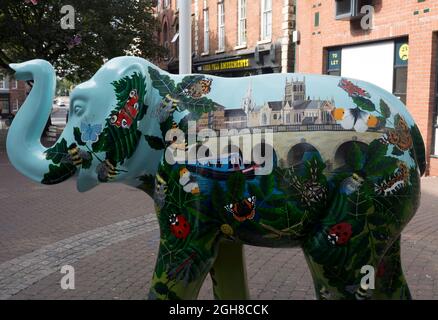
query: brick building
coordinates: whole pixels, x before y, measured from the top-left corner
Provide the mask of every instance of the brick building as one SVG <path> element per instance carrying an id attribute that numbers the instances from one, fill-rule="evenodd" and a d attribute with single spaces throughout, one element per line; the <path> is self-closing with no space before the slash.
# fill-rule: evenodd
<path id="1" fill-rule="evenodd" d="M 0 68 L 0 118 L 7 118 L 10 114 L 14 114 L 19 108 L 23 103 L 26 97 L 26 86 L 25 82 L 21 81 L 17 81 L 6 72 Z"/>
<path id="2" fill-rule="evenodd" d="M 290 38 L 295 25 L 294 6 L 294 0 L 192 0 L 192 35 L 193 73 L 206 73 L 229 77 L 278 72 L 292 72 L 294 64 L 293 57 L 294 50 Z M 157 15 L 161 24 L 160 41 L 169 51 L 169 55 L 158 64 L 172 73 L 178 73 L 178 33 L 179 29 L 177 0 L 159 0 L 157 6 Z"/>
<path id="3" fill-rule="evenodd" d="M 438 1 L 432 0 L 296 0 L 297 26 L 300 36 L 296 52 L 296 71 L 306 73 L 319 73 L 339 75 L 365 80 L 376 84 L 395 94 L 405 103 L 420 127 L 426 146 L 428 157 L 428 174 L 438 176 L 438 138 L 437 123 L 438 87 L 437 69 L 438 53 Z M 362 26 L 360 8 L 365 5 L 372 5 L 374 9 L 371 30 Z"/>

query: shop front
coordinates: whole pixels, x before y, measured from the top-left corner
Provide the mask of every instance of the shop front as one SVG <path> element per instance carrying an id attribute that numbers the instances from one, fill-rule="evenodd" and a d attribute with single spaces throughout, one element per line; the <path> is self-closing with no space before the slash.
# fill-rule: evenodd
<path id="1" fill-rule="evenodd" d="M 193 63 L 194 73 L 210 74 L 225 77 L 240 77 L 270 73 L 277 73 L 281 71 L 281 68 L 278 49 L 277 51 L 274 46 L 265 48 L 260 46 L 249 53 L 236 55 L 230 54 L 222 54 L 194 59 Z"/>
<path id="2" fill-rule="evenodd" d="M 340 47 L 327 48 L 326 74 L 334 75 L 367 81 L 381 87 L 399 97 L 400 100 L 406 103 L 407 85 L 407 72 L 409 57 L 409 44 L 407 38 L 398 38 L 398 39 Z"/>

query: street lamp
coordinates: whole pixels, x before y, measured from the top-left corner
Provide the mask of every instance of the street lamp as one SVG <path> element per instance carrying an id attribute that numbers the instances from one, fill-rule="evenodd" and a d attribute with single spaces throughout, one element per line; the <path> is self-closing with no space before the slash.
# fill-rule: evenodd
<path id="1" fill-rule="evenodd" d="M 191 0 L 176 0 L 179 1 L 179 30 L 180 36 L 179 47 L 179 74 L 190 74 L 192 70 L 191 40 Z"/>

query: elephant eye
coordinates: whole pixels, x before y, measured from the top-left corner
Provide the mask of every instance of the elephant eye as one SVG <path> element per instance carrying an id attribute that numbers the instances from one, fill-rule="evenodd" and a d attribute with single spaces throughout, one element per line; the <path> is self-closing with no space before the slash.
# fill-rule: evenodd
<path id="1" fill-rule="evenodd" d="M 73 107 L 73 110 L 74 114 L 79 115 L 79 116 L 84 112 L 84 108 L 83 106 L 79 104 L 75 104 Z"/>

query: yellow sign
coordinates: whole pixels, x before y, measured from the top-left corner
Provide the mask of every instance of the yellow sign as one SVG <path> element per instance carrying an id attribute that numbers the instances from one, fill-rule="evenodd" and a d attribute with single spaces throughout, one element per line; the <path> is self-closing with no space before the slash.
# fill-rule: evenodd
<path id="1" fill-rule="evenodd" d="M 399 52 L 399 56 L 402 61 L 407 61 L 409 57 L 409 46 L 408 44 L 404 44 L 400 46 Z"/>
<path id="2" fill-rule="evenodd" d="M 237 60 L 227 61 L 221 62 L 202 65 L 202 70 L 205 71 L 216 71 L 221 70 L 234 69 L 245 68 L 250 66 L 249 59 L 241 59 Z"/>

